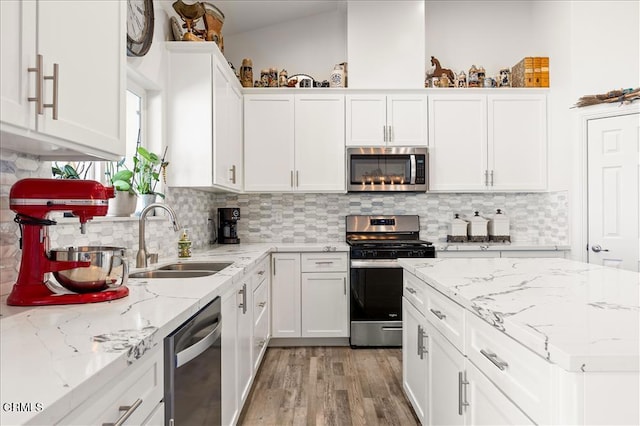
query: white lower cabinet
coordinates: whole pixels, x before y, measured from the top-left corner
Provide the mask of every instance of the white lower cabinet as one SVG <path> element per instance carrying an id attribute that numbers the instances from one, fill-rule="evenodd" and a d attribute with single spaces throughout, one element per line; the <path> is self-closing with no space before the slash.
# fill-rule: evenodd
<path id="1" fill-rule="evenodd" d="M 405 270 L 404 275 L 403 319 L 403 386 L 406 394 L 422 424 L 431 425 L 462 425 L 533 424 L 517 404 L 513 402 L 473 364 L 466 356 L 469 350 L 468 337 L 467 316 L 463 308 Z M 416 305 L 412 302 L 416 293 L 424 303 Z"/>
<path id="2" fill-rule="evenodd" d="M 435 328 L 430 321 L 426 321 L 426 327 L 429 344 L 428 352 L 429 362 L 427 377 L 428 377 L 428 395 L 429 417 L 425 424 L 444 425 L 466 424 L 463 411 L 460 410 L 464 401 L 461 398 L 461 382 L 465 367 L 465 356 L 439 332 Z"/>
<path id="3" fill-rule="evenodd" d="M 164 393 L 164 376 L 162 344 L 158 344 L 95 393 L 61 420 L 58 424 L 94 425 L 114 424 L 124 418 L 124 425 L 164 425 L 164 405 L 162 401 Z"/>
<path id="4" fill-rule="evenodd" d="M 265 312 L 258 312 L 255 308 L 254 293 L 262 300 L 261 287 L 268 284 L 268 268 L 268 257 L 247 274 L 226 293 L 222 297 L 221 311 L 223 322 L 221 350 L 222 350 L 222 386 L 221 417 L 223 425 L 235 424 L 243 405 L 247 398 L 257 369 L 262 358 L 263 352 L 258 351 L 254 344 L 256 333 L 255 320 L 256 316 L 264 316 Z M 265 342 L 263 346 L 267 346 L 269 337 L 268 333 L 264 335 Z"/>
<path id="5" fill-rule="evenodd" d="M 422 424 L 427 424 L 430 417 L 428 410 L 428 383 L 430 382 L 428 374 L 428 368 L 429 356 L 426 344 L 425 317 L 421 312 L 409 302 L 407 298 L 403 298 L 403 309 L 402 313 L 403 319 L 403 349 L 402 354 L 403 376 L 403 388 L 414 409 L 415 413 Z"/>
<path id="6" fill-rule="evenodd" d="M 272 337 L 348 337 L 348 294 L 347 253 L 273 253 L 272 258 Z"/>

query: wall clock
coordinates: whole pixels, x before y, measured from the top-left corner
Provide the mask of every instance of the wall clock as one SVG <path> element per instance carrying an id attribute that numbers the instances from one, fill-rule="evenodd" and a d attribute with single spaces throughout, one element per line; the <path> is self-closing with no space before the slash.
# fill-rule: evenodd
<path id="1" fill-rule="evenodd" d="M 127 0 L 127 56 L 144 56 L 148 51 L 152 43 L 154 28 L 154 17 L 153 0 Z"/>

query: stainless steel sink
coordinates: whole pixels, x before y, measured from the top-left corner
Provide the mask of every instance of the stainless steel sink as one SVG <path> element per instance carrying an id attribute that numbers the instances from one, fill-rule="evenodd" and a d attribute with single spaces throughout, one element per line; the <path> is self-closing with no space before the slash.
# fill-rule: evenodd
<path id="1" fill-rule="evenodd" d="M 146 271 L 140 272 L 130 273 L 128 278 L 147 278 L 151 279 L 156 278 L 189 278 L 209 276 L 214 274 L 218 271 L 208 270 L 162 270 L 158 269 L 156 270 Z"/>
<path id="2" fill-rule="evenodd" d="M 179 271 L 212 271 L 217 272 L 223 269 L 228 266 L 232 265 L 232 262 L 208 262 L 189 261 L 185 262 L 175 263 L 163 266 L 156 270 Z"/>

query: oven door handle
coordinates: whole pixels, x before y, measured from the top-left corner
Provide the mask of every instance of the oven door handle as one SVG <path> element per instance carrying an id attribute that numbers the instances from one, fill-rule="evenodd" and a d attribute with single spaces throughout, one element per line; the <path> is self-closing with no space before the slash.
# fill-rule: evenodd
<path id="1" fill-rule="evenodd" d="M 210 348 L 221 335 L 221 323 L 219 322 L 217 326 L 205 337 L 196 343 L 188 347 L 175 355 L 176 368 L 178 368 L 189 362 Z"/>
<path id="2" fill-rule="evenodd" d="M 376 268 L 403 268 L 399 264 L 397 260 L 393 259 L 388 260 L 351 260 L 351 269 Z"/>

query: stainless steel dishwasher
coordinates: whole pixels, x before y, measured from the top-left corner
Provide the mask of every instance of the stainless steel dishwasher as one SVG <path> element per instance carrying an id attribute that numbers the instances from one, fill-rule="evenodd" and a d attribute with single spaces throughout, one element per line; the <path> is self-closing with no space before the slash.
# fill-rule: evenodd
<path id="1" fill-rule="evenodd" d="M 221 425 L 221 338 L 222 322 L 220 297 L 211 302 L 183 324 L 165 339 L 165 390 L 164 394 L 165 410 L 165 425 L 172 426 Z"/>

